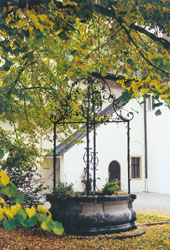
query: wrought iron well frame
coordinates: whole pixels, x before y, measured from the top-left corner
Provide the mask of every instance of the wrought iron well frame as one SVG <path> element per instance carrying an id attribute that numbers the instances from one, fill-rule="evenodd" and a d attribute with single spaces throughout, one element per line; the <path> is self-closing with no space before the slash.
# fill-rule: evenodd
<path id="1" fill-rule="evenodd" d="M 55 111 L 51 114 L 51 118 L 50 118 L 54 125 L 54 131 L 53 129 L 54 137 L 53 166 L 53 192 L 55 192 L 56 186 L 56 124 L 63 124 L 63 126 L 66 124 L 84 124 L 86 128 L 86 152 L 83 158 L 86 165 L 87 176 L 86 185 L 86 191 L 88 196 L 91 190 L 90 177 L 90 162 L 93 163 L 93 191 L 96 192 L 96 168 L 98 161 L 96 149 L 96 127 L 101 124 L 114 123 L 127 123 L 127 154 L 128 176 L 128 193 L 130 193 L 130 122 L 133 118 L 133 113 L 125 110 L 118 106 L 116 98 L 112 93 L 110 85 L 103 79 L 95 78 L 82 78 L 84 79 L 78 80 L 71 85 L 71 89 L 64 99 L 60 99 L 60 105 L 56 107 Z M 106 100 L 107 101 L 112 104 L 114 116 L 101 116 L 102 112 L 103 104 Z M 79 101 L 79 110 L 77 111 L 71 109 L 70 102 L 76 102 Z M 91 130 L 93 130 L 93 152 L 90 152 L 90 138 L 89 138 Z M 78 98 L 83 90 L 84 96 L 80 101 Z M 81 110 L 81 116 L 78 114 Z M 82 86 L 86 87 L 82 89 Z M 78 118 L 81 117 L 81 119 Z"/>

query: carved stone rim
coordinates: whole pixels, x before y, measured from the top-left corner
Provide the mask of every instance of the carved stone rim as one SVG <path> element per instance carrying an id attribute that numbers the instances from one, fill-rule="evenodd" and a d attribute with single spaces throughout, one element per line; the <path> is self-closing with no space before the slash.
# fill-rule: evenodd
<path id="1" fill-rule="evenodd" d="M 67 196 L 63 198 L 56 197 L 55 194 L 48 194 L 47 196 L 47 200 L 52 201 L 50 202 L 57 200 L 69 201 L 72 202 L 76 201 L 85 202 L 97 202 L 112 201 L 129 200 L 135 200 L 137 196 L 135 194 L 123 195 L 97 195 L 85 196 L 81 195 L 71 196 Z"/>

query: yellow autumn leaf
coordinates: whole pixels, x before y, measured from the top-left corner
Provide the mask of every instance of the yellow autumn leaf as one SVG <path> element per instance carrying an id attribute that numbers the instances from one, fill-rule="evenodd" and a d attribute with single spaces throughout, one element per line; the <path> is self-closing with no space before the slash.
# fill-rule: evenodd
<path id="1" fill-rule="evenodd" d="M 67 2 L 62 1 L 63 6 L 70 5 L 71 5 L 73 6 L 77 4 L 73 2 L 68 0 L 69 1 L 65 1 Z"/>
<path id="2" fill-rule="evenodd" d="M 0 178 L 1 176 L 0 180 L 1 184 L 5 186 L 8 184 L 9 184 L 10 180 L 10 179 L 6 173 L 2 170 L 0 172 Z"/>
<path id="3" fill-rule="evenodd" d="M 38 211 L 44 215 L 48 214 L 47 213 L 51 216 L 51 214 L 49 210 L 40 205 L 37 206 Z"/>
<path id="4" fill-rule="evenodd" d="M 69 70 L 66 72 L 67 77 L 69 78 L 73 75 L 73 71 Z"/>
<path id="5" fill-rule="evenodd" d="M 142 88 L 141 91 L 141 92 L 144 96 L 149 90 L 148 88 L 144 89 L 146 88 Z"/>
<path id="6" fill-rule="evenodd" d="M 54 23 L 49 20 L 47 16 L 48 15 L 43 14 L 39 14 L 41 15 L 38 15 L 39 19 L 44 23 L 49 24 L 52 28 L 54 25 Z"/>
<path id="7" fill-rule="evenodd" d="M 4 217 L 4 210 L 1 206 L 0 208 L 0 219 L 1 221 Z"/>
<path id="8" fill-rule="evenodd" d="M 130 26 L 133 21 L 133 19 L 129 16 L 125 16 L 127 17 L 123 19 L 125 19 L 127 25 Z"/>
<path id="9" fill-rule="evenodd" d="M 80 58 L 77 56 L 75 56 L 74 61 L 76 64 L 80 62 Z"/>
<path id="10" fill-rule="evenodd" d="M 4 208 L 5 215 L 10 219 L 14 217 L 15 213 L 14 211 L 13 211 L 9 208 Z"/>
<path id="11" fill-rule="evenodd" d="M 18 211 L 19 210 L 21 209 L 21 204 L 17 204 L 16 206 Z"/>
<path id="12" fill-rule="evenodd" d="M 24 27 L 27 23 L 27 20 L 25 19 L 21 19 L 23 20 L 19 20 L 17 23 L 17 28 L 19 28 L 19 29 Z"/>
<path id="13" fill-rule="evenodd" d="M 37 30 L 38 28 L 41 32 L 42 30 L 43 32 L 44 26 L 39 23 L 39 20 L 37 15 L 36 15 L 31 11 L 27 9 L 26 11 L 25 11 L 27 16 L 29 17 L 27 18 L 30 18 L 34 24 Z"/>
<path id="14" fill-rule="evenodd" d="M 150 87 L 155 86 L 159 83 L 158 82 L 157 80 L 150 80 L 149 83 Z"/>
<path id="15" fill-rule="evenodd" d="M 141 96 L 139 92 L 136 92 L 134 93 L 137 98 L 140 98 Z"/>
<path id="16" fill-rule="evenodd" d="M 12 205 L 14 206 L 10 206 L 12 207 L 10 208 L 13 215 L 13 216 L 17 214 L 18 209 L 16 205 Z"/>
<path id="17" fill-rule="evenodd" d="M 21 8 L 18 8 L 16 11 L 16 15 L 20 15 L 18 16 L 23 17 L 24 14 Z"/>
<path id="18" fill-rule="evenodd" d="M 101 74 L 104 78 L 107 74 L 107 72 L 103 70 L 102 69 Z"/>
<path id="19" fill-rule="evenodd" d="M 81 71 L 82 69 L 84 71 L 86 68 L 84 64 L 80 64 Z"/>
<path id="20" fill-rule="evenodd" d="M 146 9 L 150 9 L 153 8 L 152 4 L 148 3 L 147 3 L 146 7 L 148 8 Z"/>
<path id="21" fill-rule="evenodd" d="M 148 54 L 148 59 L 151 61 L 154 57 L 152 54 Z"/>
<path id="22" fill-rule="evenodd" d="M 77 51 L 83 55 L 86 56 L 88 55 L 88 51 L 84 49 L 83 49 L 79 46 L 78 45 Z"/>
<path id="23" fill-rule="evenodd" d="M 96 58 L 94 54 L 92 52 L 90 55 L 90 59 L 91 58 L 93 62 L 96 62 Z"/>
<path id="24" fill-rule="evenodd" d="M 34 31 L 33 27 L 29 26 L 28 25 L 28 29 L 31 37 L 33 35 L 33 31 Z"/>
<path id="25" fill-rule="evenodd" d="M 163 99 L 169 98 L 168 97 L 170 96 L 166 94 L 163 94 L 159 96 Z"/>
<path id="26" fill-rule="evenodd" d="M 26 208 L 26 212 L 29 218 L 33 217 L 36 213 L 36 209 L 33 207 L 31 208 Z"/>
<path id="27" fill-rule="evenodd" d="M 5 200 L 1 197 L 0 198 L 0 203 L 4 205 L 6 205 L 6 204 Z"/>
<path id="28" fill-rule="evenodd" d="M 163 7 L 163 12 L 170 12 L 170 8 Z"/>
<path id="29" fill-rule="evenodd" d="M 86 50 L 81 49 L 81 53 L 85 56 L 89 55 L 88 54 L 88 51 Z"/>
<path id="30" fill-rule="evenodd" d="M 63 44 L 64 49 L 65 49 L 69 47 L 69 43 L 66 41 L 64 41 Z"/>
<path id="31" fill-rule="evenodd" d="M 93 39 L 89 38 L 86 40 L 81 42 L 79 46 L 81 47 L 84 46 L 85 46 Z"/>
<path id="32" fill-rule="evenodd" d="M 42 14 L 38 15 L 39 19 L 43 22 L 48 22 L 48 19 L 46 15 L 45 14 Z"/>
<path id="33" fill-rule="evenodd" d="M 104 64 L 106 62 L 104 58 L 100 58 L 98 62 L 101 64 Z"/>
<path id="34" fill-rule="evenodd" d="M 47 223 L 43 222 L 41 225 L 41 227 L 44 231 L 48 231 L 48 227 Z"/>

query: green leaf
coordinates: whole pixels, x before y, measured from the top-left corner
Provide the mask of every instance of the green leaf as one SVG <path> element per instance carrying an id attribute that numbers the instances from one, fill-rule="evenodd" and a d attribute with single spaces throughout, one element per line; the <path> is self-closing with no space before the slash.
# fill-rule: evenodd
<path id="1" fill-rule="evenodd" d="M 2 159 L 4 155 L 4 150 L 0 149 L 0 159 Z"/>
<path id="2" fill-rule="evenodd" d="M 147 101 L 145 100 L 151 96 L 148 94 L 144 94 L 143 96 L 144 100 L 145 101 L 140 103 L 145 103 L 143 102 Z"/>
<path id="3" fill-rule="evenodd" d="M 58 35 L 61 40 L 68 40 L 68 36 L 66 35 L 65 31 L 63 31 L 58 34 Z"/>
<path id="4" fill-rule="evenodd" d="M 23 204 L 24 202 L 24 197 L 20 196 L 22 195 L 17 195 L 14 199 L 15 204 L 16 203 Z"/>
<path id="5" fill-rule="evenodd" d="M 10 198 L 15 197 L 17 194 L 17 189 L 15 185 L 11 185 L 1 188 L 1 193 L 5 195 Z"/>
<path id="6" fill-rule="evenodd" d="M 123 74 L 127 74 L 128 72 L 126 68 L 125 67 L 122 71 Z"/>
<path id="7" fill-rule="evenodd" d="M 132 59 L 130 57 L 127 61 L 128 64 L 132 66 L 134 66 L 134 63 Z"/>
<path id="8" fill-rule="evenodd" d="M 71 53 L 71 55 L 73 55 L 78 51 L 76 50 L 72 50 Z"/>
<path id="9" fill-rule="evenodd" d="M 123 91 L 122 94 L 122 96 L 125 101 L 129 101 L 132 97 L 133 94 L 132 93 L 127 91 Z"/>
<path id="10" fill-rule="evenodd" d="M 3 227 L 7 229 L 12 231 L 14 229 L 17 227 L 17 221 L 14 217 L 14 219 L 4 220 L 3 223 Z"/>
<path id="11" fill-rule="evenodd" d="M 19 55 L 20 50 L 17 48 L 13 50 L 13 54 L 17 56 Z"/>
<path id="12" fill-rule="evenodd" d="M 163 113 L 159 110 L 158 109 L 155 113 L 156 116 L 158 116 L 162 114 Z"/>
<path id="13" fill-rule="evenodd" d="M 161 102 L 158 103 L 154 103 L 153 106 L 154 107 L 158 107 L 164 104 Z"/>
<path id="14" fill-rule="evenodd" d="M 166 99 L 164 100 L 165 102 L 168 106 L 169 108 L 170 106 L 170 99 Z"/>
<path id="15" fill-rule="evenodd" d="M 28 61 L 32 61 L 33 59 L 33 53 L 30 52 L 26 54 L 22 57 L 23 60 L 28 59 Z"/>
<path id="16" fill-rule="evenodd" d="M 53 228 L 53 232 L 57 235 L 62 235 L 64 233 L 64 229 L 61 223 L 57 222 L 55 222 Z"/>
<path id="17" fill-rule="evenodd" d="M 20 209 L 17 213 L 19 220 L 20 221 L 23 217 L 24 221 L 27 217 L 27 214 L 25 210 L 24 209 Z"/>
<path id="18" fill-rule="evenodd" d="M 7 59 L 6 60 L 6 61 L 4 65 L 2 66 L 2 70 L 7 71 L 9 71 L 11 66 L 13 63 Z"/>
<path id="19" fill-rule="evenodd" d="M 41 225 L 41 228 L 46 231 L 51 232 L 52 231 L 54 226 L 54 222 L 51 217 L 52 216 L 48 216 L 44 217 L 44 219 Z"/>
<path id="20" fill-rule="evenodd" d="M 34 226 L 35 226 L 35 225 L 37 222 L 37 217 L 35 216 L 32 217 L 27 219 L 24 219 L 22 216 L 19 220 L 20 224 L 24 227 L 26 228 L 30 228 Z"/>

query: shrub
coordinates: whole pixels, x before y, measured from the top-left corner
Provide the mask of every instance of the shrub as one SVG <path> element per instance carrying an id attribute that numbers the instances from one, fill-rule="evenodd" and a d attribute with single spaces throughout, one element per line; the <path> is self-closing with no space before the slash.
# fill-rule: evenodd
<path id="1" fill-rule="evenodd" d="M 62 235 L 64 231 L 64 229 L 61 223 L 53 221 L 52 216 L 48 209 L 46 209 L 40 205 L 37 206 L 37 208 L 33 207 L 24 209 L 21 204 L 22 203 L 24 202 L 24 198 L 20 196 L 16 187 L 10 180 L 9 176 L 2 170 L 0 170 L 0 188 L 1 194 L 5 194 L 6 197 L 13 200 L 13 203 L 15 200 L 15 205 L 10 206 L 10 205 L 5 202 L 5 201 L 0 194 L 0 226 L 2 225 L 3 227 L 7 229 L 12 230 L 18 227 L 18 226 L 22 226 L 25 228 L 31 228 L 35 226 L 39 226 L 44 230 L 48 231 L 49 232 L 53 232 L 57 235 Z"/>
<path id="2" fill-rule="evenodd" d="M 59 182 L 56 187 L 55 192 L 55 197 L 58 198 L 62 198 L 64 199 L 69 196 L 74 194 L 73 186 L 72 182 L 71 184 L 68 184 L 63 182 Z"/>
<path id="3" fill-rule="evenodd" d="M 114 180 L 113 180 L 109 182 L 107 182 L 104 186 L 102 190 L 104 194 L 109 195 L 113 194 L 118 191 L 120 190 L 120 182 L 116 179 Z"/>
<path id="4" fill-rule="evenodd" d="M 39 156 L 38 150 L 32 145 L 28 145 L 24 143 L 23 139 L 16 139 L 9 135 L 4 131 L 0 128 L 0 145 L 2 145 L 1 151 L 0 150 L 0 155 L 2 155 L 1 160 L 1 168 L 7 173 L 10 178 L 11 182 L 15 185 L 20 193 L 25 199 L 24 203 L 29 206 L 36 205 L 44 198 L 41 191 L 45 190 L 47 188 L 42 184 L 40 173 L 39 175 L 37 166 L 38 164 L 37 160 Z M 12 203 L 5 195 L 4 198 L 7 202 Z M 5 153 L 5 158 L 3 153 L 1 152 Z"/>

